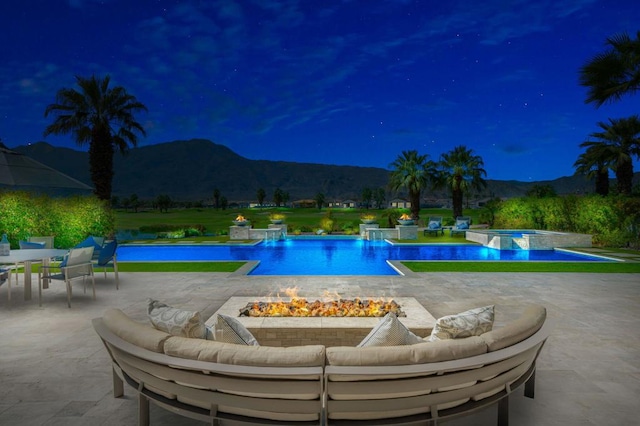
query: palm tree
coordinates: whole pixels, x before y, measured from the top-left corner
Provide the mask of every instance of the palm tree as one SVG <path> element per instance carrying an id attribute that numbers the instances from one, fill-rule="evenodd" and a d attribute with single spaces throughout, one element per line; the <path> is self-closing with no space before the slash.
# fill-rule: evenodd
<path id="1" fill-rule="evenodd" d="M 576 169 L 576 174 L 582 174 L 591 179 L 595 179 L 595 192 L 600 195 L 607 196 L 609 192 L 609 164 L 603 159 L 602 146 L 592 146 L 579 156 L 577 161 L 573 164 Z"/>
<path id="2" fill-rule="evenodd" d="M 486 176 L 486 172 L 483 168 L 484 164 L 481 157 L 473 154 L 473 151 L 461 145 L 456 147 L 451 151 L 442 155 L 439 164 L 439 178 L 437 184 L 438 187 L 446 186 L 451 190 L 453 206 L 453 217 L 463 216 L 463 194 L 473 188 L 479 190 L 486 186 L 486 182 L 482 177 Z"/>
<path id="3" fill-rule="evenodd" d="M 406 189 L 409 195 L 410 207 L 412 217 L 415 221 L 419 219 L 420 203 L 420 199 L 421 191 L 427 188 L 430 183 L 435 179 L 436 170 L 434 162 L 428 159 L 428 154 L 423 155 L 419 155 L 415 149 L 410 151 L 403 151 L 401 155 L 389 166 L 393 168 L 390 177 L 390 187 L 394 190 Z"/>
<path id="4" fill-rule="evenodd" d="M 640 89 L 640 31 L 638 31 L 635 40 L 625 33 L 615 35 L 607 39 L 606 44 L 610 46 L 610 49 L 595 56 L 580 69 L 580 84 L 588 88 L 586 103 L 594 103 L 598 108 L 605 103 L 620 99 L 625 95 L 634 93 Z"/>
<path id="5" fill-rule="evenodd" d="M 45 128 L 44 136 L 51 134 L 58 135 L 72 133 L 78 145 L 89 144 L 89 153 L 90 173 L 96 195 L 103 200 L 109 200 L 111 196 L 113 175 L 113 158 L 116 148 L 123 154 L 128 149 L 128 145 L 137 146 L 137 132 L 146 137 L 145 129 L 134 119 L 134 113 L 147 110 L 146 106 L 141 103 L 121 86 L 109 88 L 110 78 L 109 74 L 101 80 L 94 75 L 89 78 L 75 77 L 80 90 L 65 88 L 59 90 L 56 95 L 56 103 L 48 105 L 45 111 L 45 117 L 52 113 L 56 115 L 54 122 Z"/>
<path id="6" fill-rule="evenodd" d="M 617 189 L 620 194 L 630 195 L 632 191 L 633 169 L 633 157 L 640 158 L 640 119 L 637 114 L 628 118 L 616 119 L 609 119 L 609 123 L 599 122 L 598 125 L 603 131 L 590 134 L 594 141 L 585 141 L 579 146 L 587 148 L 587 152 L 591 151 L 607 164 L 615 173 L 617 181 Z"/>

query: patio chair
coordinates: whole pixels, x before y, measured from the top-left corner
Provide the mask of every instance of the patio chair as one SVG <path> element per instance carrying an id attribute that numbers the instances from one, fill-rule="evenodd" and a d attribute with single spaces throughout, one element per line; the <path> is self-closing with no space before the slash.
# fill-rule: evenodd
<path id="1" fill-rule="evenodd" d="M 54 236 L 32 236 L 28 238 L 28 242 L 37 243 L 44 243 L 45 245 L 44 249 L 53 249 L 54 247 Z"/>
<path id="2" fill-rule="evenodd" d="M 443 220 L 442 216 L 430 216 L 426 229 L 423 231 L 423 235 L 426 236 L 432 234 L 438 235 L 438 233 L 444 236 L 444 230 L 442 226 L 442 222 Z"/>
<path id="3" fill-rule="evenodd" d="M 93 256 L 93 260 L 97 260 L 103 247 L 104 243 L 104 237 L 88 236 L 86 239 L 77 244 L 74 248 L 93 247 L 94 249 Z"/>
<path id="4" fill-rule="evenodd" d="M 97 267 L 103 268 L 105 279 L 107 278 L 107 267 L 113 267 L 116 284 L 116 289 L 119 290 L 119 281 L 116 250 L 117 248 L 117 240 L 113 240 L 106 243 L 102 248 L 99 254 L 96 264 Z"/>
<path id="5" fill-rule="evenodd" d="M 42 291 L 45 280 L 55 280 L 64 281 L 66 285 L 67 295 L 67 302 L 69 309 L 71 306 L 70 302 L 72 294 L 71 281 L 82 277 L 84 290 L 86 294 L 86 278 L 90 276 L 92 281 L 93 299 L 96 298 L 92 259 L 94 247 L 83 247 L 81 248 L 73 248 L 59 265 L 53 266 L 43 265 L 40 270 L 39 277 L 39 306 L 42 306 Z"/>
<path id="6" fill-rule="evenodd" d="M 8 301 L 11 301 L 11 283 L 10 279 L 11 275 L 11 270 L 10 268 L 6 268 L 0 267 L 0 286 L 6 282 L 8 282 Z"/>
<path id="7" fill-rule="evenodd" d="M 458 216 L 456 219 L 455 225 L 451 228 L 450 233 L 451 237 L 452 236 L 459 233 L 466 234 L 466 232 L 469 228 L 471 224 L 471 218 L 467 216 Z"/>

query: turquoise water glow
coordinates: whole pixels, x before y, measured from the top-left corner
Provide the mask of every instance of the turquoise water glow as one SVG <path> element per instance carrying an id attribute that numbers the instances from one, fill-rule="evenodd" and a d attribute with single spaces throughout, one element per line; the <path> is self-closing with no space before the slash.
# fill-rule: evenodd
<path id="1" fill-rule="evenodd" d="M 606 261 L 606 259 L 551 250 L 499 250 L 473 245 L 391 245 L 385 242 L 374 242 L 356 239 L 338 239 L 323 238 L 308 240 L 289 240 L 263 243 L 253 246 L 167 245 L 122 245 L 118 247 L 118 261 L 195 261 L 228 260 L 236 261 L 259 260 L 260 264 L 249 275 L 397 275 L 396 271 L 388 264 L 386 260 L 436 260 L 523 261 Z"/>

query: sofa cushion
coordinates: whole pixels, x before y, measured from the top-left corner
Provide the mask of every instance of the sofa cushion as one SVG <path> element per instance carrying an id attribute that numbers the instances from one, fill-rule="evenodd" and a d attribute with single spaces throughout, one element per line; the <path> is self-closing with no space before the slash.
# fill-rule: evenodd
<path id="1" fill-rule="evenodd" d="M 156 329 L 146 324 L 135 321 L 118 309 L 108 309 L 103 316 L 103 322 L 114 334 L 128 342 L 141 347 L 145 349 L 160 353 L 164 352 L 164 344 L 171 335 L 165 332 Z"/>
<path id="2" fill-rule="evenodd" d="M 528 306 L 519 318 L 508 323 L 504 326 L 480 335 L 488 346 L 489 351 L 495 351 L 515 344 L 529 337 L 538 331 L 542 326 L 546 319 L 546 308 L 538 304 Z"/>
<path id="3" fill-rule="evenodd" d="M 218 314 L 214 330 L 214 340 L 222 342 L 255 346 L 259 346 L 259 344 L 255 338 L 251 333 L 241 322 L 234 318 L 223 314 Z"/>
<path id="4" fill-rule="evenodd" d="M 438 319 L 428 340 L 433 341 L 447 339 L 464 338 L 472 336 L 478 336 L 491 330 L 494 322 L 494 305 L 472 309 L 458 314 L 445 316 Z"/>
<path id="5" fill-rule="evenodd" d="M 413 333 L 400 322 L 395 314 L 391 313 L 387 313 L 360 343 L 357 347 L 380 346 L 409 345 L 424 342 L 421 338 Z"/>
<path id="6" fill-rule="evenodd" d="M 360 348 L 348 347 L 330 347 L 326 349 L 327 359 L 328 364 L 342 366 L 385 366 L 418 364 L 459 359 L 486 353 L 488 348 L 482 338 L 475 336 L 463 339 L 452 339 L 401 346 L 375 347 L 364 347 Z"/>
<path id="7" fill-rule="evenodd" d="M 172 337 L 165 342 L 164 349 L 165 354 L 182 358 L 226 364 L 253 366 L 296 367 L 323 366 L 325 361 L 325 348 L 321 345 L 313 345 L 285 347 L 250 346 L 198 339 L 191 339 L 180 337 Z"/>
<path id="8" fill-rule="evenodd" d="M 177 336 L 200 338 L 204 339 L 206 336 L 206 329 L 199 312 L 195 311 L 190 311 L 174 308 L 156 300 L 148 299 L 148 316 L 153 326 L 157 329 L 171 334 Z"/>

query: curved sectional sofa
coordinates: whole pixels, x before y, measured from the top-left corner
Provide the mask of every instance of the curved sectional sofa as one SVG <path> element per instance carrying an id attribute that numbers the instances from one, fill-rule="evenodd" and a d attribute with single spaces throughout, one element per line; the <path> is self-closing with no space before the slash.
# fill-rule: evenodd
<path id="1" fill-rule="evenodd" d="M 498 425 L 508 425 L 508 399 L 513 390 L 524 384 L 526 397 L 534 397 L 536 359 L 552 328 L 546 317 L 546 309 L 538 304 L 526 307 L 518 319 L 478 336 L 390 347 L 326 347 L 319 345 L 288 347 L 249 346 L 174 336 L 132 319 L 119 310 L 112 309 L 93 321 L 94 328 L 103 341 L 112 359 L 114 397 L 123 396 L 125 382 L 135 390 L 139 399 L 139 425 L 149 425 L 149 402 L 185 416 L 217 424 L 225 424 L 224 419 L 255 424 L 425 424 L 437 424 L 439 420 L 467 414 L 492 404 L 498 404 Z"/>

